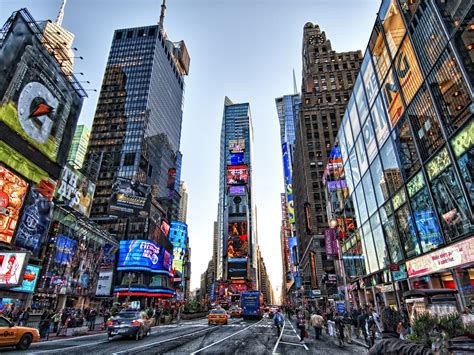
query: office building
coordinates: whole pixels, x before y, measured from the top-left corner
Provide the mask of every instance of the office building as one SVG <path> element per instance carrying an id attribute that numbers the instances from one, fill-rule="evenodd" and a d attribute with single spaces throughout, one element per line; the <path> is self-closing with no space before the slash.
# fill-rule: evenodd
<path id="1" fill-rule="evenodd" d="M 184 181 L 180 181 L 179 188 L 179 193 L 181 197 L 180 200 L 179 204 L 178 221 L 180 221 L 186 223 L 187 216 L 188 202 L 188 194 L 186 184 Z"/>
<path id="2" fill-rule="evenodd" d="M 77 125 L 72 141 L 67 161 L 69 165 L 70 165 L 77 170 L 79 170 L 82 168 L 86 154 L 91 132 L 90 128 L 84 125 Z"/>

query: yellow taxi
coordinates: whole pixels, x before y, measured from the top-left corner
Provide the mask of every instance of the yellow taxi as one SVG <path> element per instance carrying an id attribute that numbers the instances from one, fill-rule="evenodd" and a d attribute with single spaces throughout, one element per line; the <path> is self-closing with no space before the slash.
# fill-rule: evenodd
<path id="1" fill-rule="evenodd" d="M 4 317 L 0 315 L 0 347 L 15 346 L 19 350 L 27 350 L 32 342 L 39 342 L 40 340 L 39 332 L 37 329 L 28 327 L 17 326 Z"/>
<path id="2" fill-rule="evenodd" d="M 242 308 L 235 306 L 230 309 L 230 317 L 232 318 L 237 317 L 241 317 L 242 315 Z"/>
<path id="3" fill-rule="evenodd" d="M 214 324 L 222 324 L 226 325 L 228 323 L 227 314 L 225 310 L 223 309 L 214 309 L 209 312 L 207 319 L 208 317 L 208 323 L 209 325 Z"/>

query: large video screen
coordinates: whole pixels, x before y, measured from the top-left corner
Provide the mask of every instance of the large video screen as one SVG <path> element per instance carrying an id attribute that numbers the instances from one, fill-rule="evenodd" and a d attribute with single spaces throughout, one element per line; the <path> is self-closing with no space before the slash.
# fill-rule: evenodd
<path id="1" fill-rule="evenodd" d="M 248 183 L 248 174 L 247 165 L 238 165 L 236 166 L 228 166 L 227 169 L 227 184 L 230 185 L 243 185 Z"/>
<path id="2" fill-rule="evenodd" d="M 239 278 L 246 278 L 247 276 L 247 258 L 229 258 L 228 261 L 228 278 L 232 279 Z"/>
<path id="3" fill-rule="evenodd" d="M 232 195 L 241 195 L 246 193 L 246 186 L 242 185 L 236 185 L 234 186 L 230 186 L 229 189 L 229 194 Z"/>
<path id="4" fill-rule="evenodd" d="M 238 258 L 247 257 L 248 253 L 248 238 L 247 221 L 238 221 L 236 222 L 229 222 L 228 226 L 228 230 L 227 253 L 228 258 Z"/>
<path id="5" fill-rule="evenodd" d="M 22 282 L 23 278 L 24 271 L 29 257 L 29 254 L 25 252 L 16 252 L 2 251 L 0 254 L 0 287 L 11 287 L 20 286 Z"/>
<path id="6" fill-rule="evenodd" d="M 119 256 L 117 266 L 117 270 L 140 270 L 152 272 L 156 272 L 169 271 L 172 260 L 170 254 L 150 240 L 121 240 L 119 248 Z"/>
<path id="7" fill-rule="evenodd" d="M 245 151 L 245 139 L 235 139 L 233 140 L 229 140 L 229 149 L 231 153 L 240 153 Z"/>
<path id="8" fill-rule="evenodd" d="M 77 244 L 76 240 L 72 239 L 67 236 L 63 235 L 59 235 L 57 239 L 56 245 L 55 247 L 56 251 L 54 261 L 59 264 L 66 265 L 70 263 L 73 256 L 74 256 L 76 249 L 76 244 Z"/>
<path id="9" fill-rule="evenodd" d="M 70 144 L 81 108 L 83 99 L 75 90 L 71 82 L 62 71 L 58 62 L 50 55 L 42 44 L 39 38 L 34 35 L 29 24 L 21 13 L 17 13 L 9 31 L 5 30 L 7 34 L 0 49 L 0 125 L 3 123 L 49 159 L 63 165 L 66 160 Z M 28 150 L 24 145 L 14 147 L 27 154 Z M 49 165 L 46 161 L 40 164 L 46 171 Z"/>
<path id="10" fill-rule="evenodd" d="M 244 153 L 231 153 L 230 156 L 230 165 L 240 165 L 245 164 L 244 159 Z"/>
<path id="11" fill-rule="evenodd" d="M 20 210 L 23 204 L 24 199 L 27 192 L 28 186 L 27 182 L 9 170 L 1 166 L 0 167 L 0 241 L 6 243 L 10 244 L 19 218 Z"/>
<path id="12" fill-rule="evenodd" d="M 112 193 L 110 201 L 110 213 L 120 216 L 140 215 L 145 217 L 146 213 L 144 211 L 146 205 L 149 199 L 151 189 L 150 185 L 147 185 L 135 180 L 131 180 L 118 177 L 112 186 Z"/>
<path id="13" fill-rule="evenodd" d="M 13 291 L 29 293 L 33 293 L 35 290 L 36 284 L 39 276 L 40 268 L 39 266 L 32 265 L 28 264 L 25 270 L 22 283 L 20 287 L 16 287 L 11 290 Z"/>

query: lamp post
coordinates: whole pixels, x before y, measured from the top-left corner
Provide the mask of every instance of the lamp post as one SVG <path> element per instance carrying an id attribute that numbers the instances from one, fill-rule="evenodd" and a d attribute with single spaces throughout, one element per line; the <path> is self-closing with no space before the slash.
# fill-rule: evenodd
<path id="1" fill-rule="evenodd" d="M 344 265 L 342 259 L 342 250 L 339 241 L 338 234 L 336 228 L 338 223 L 336 219 L 332 218 L 329 222 L 330 229 L 331 228 L 335 230 L 337 247 L 339 267 L 341 271 L 343 280 L 344 292 L 345 303 L 345 307 L 348 312 L 349 308 L 349 297 L 347 283 Z"/>

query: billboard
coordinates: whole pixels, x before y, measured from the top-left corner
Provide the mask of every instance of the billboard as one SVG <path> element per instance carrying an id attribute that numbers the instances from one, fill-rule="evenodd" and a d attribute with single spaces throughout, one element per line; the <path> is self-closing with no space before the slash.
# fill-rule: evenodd
<path id="1" fill-rule="evenodd" d="M 22 285 L 18 287 L 12 288 L 12 291 L 31 293 L 33 293 L 35 289 L 39 274 L 40 270 L 40 267 L 38 266 L 28 264 L 26 268 L 23 276 L 23 280 Z"/>
<path id="2" fill-rule="evenodd" d="M 247 276 L 247 258 L 229 258 L 228 261 L 228 278 L 231 279 L 242 278 L 246 278 Z"/>
<path id="3" fill-rule="evenodd" d="M 111 270 L 103 270 L 99 272 L 99 276 L 97 284 L 96 291 L 95 295 L 99 297 L 110 296 L 112 288 L 113 276 L 113 271 Z"/>
<path id="4" fill-rule="evenodd" d="M 43 240 L 47 235 L 52 218 L 53 210 L 53 203 L 40 193 L 36 188 L 32 188 L 26 201 L 22 216 L 19 223 L 15 238 L 15 244 L 18 246 L 31 251 L 33 255 L 37 256 L 39 254 Z"/>
<path id="5" fill-rule="evenodd" d="M 28 252 L 16 252 L 2 251 L 0 254 L 0 287 L 10 287 L 20 286 L 22 282 L 25 268 L 26 267 L 29 256 Z"/>
<path id="6" fill-rule="evenodd" d="M 172 189 L 175 187 L 177 170 L 175 168 L 172 168 L 168 169 L 167 187 L 168 189 Z"/>
<path id="7" fill-rule="evenodd" d="M 288 144 L 283 142 L 282 147 L 283 160 L 284 170 L 285 192 L 287 200 L 287 206 L 289 222 L 294 225 L 295 220 L 294 203 L 292 189 L 292 175 L 290 158 L 288 148 Z"/>
<path id="8" fill-rule="evenodd" d="M 171 263 L 170 254 L 150 240 L 121 240 L 119 248 L 119 256 L 117 266 L 117 270 L 140 270 L 158 273 L 163 272 L 163 270 L 169 271 L 169 265 L 163 265 L 167 263 Z"/>
<path id="9" fill-rule="evenodd" d="M 230 165 L 240 165 L 245 164 L 244 159 L 244 153 L 231 153 L 230 156 Z"/>
<path id="10" fill-rule="evenodd" d="M 23 201 L 27 192 L 28 185 L 27 182 L 4 167 L 0 166 L 0 242 L 2 242 L 10 244 L 19 218 L 20 210 L 23 204 Z"/>
<path id="11" fill-rule="evenodd" d="M 95 184 L 90 181 L 86 176 L 69 166 L 65 166 L 61 173 L 60 179 L 59 179 L 55 193 L 55 197 L 58 201 L 63 203 L 74 209 L 87 217 L 89 217 L 95 190 Z"/>
<path id="12" fill-rule="evenodd" d="M 145 216 L 147 214 L 144 210 L 147 203 L 148 202 L 151 189 L 150 185 L 143 184 L 136 180 L 131 180 L 118 177 L 112 186 L 112 191 L 109 209 L 111 214 L 122 216 L 138 215 Z"/>
<path id="13" fill-rule="evenodd" d="M 232 195 L 238 195 L 245 194 L 246 192 L 246 186 L 242 185 L 232 185 L 234 186 L 229 186 L 229 194 Z"/>
<path id="14" fill-rule="evenodd" d="M 61 165 L 65 163 L 74 130 L 80 111 L 83 98 L 76 92 L 70 79 L 64 75 L 59 64 L 47 51 L 33 31 L 21 12 L 17 12 L 9 30 L 4 29 L 7 34 L 0 49 L 0 122 L 7 126 L 24 140 L 34 147 L 33 154 L 39 152 L 50 160 L 57 162 Z M 42 166 L 45 170 L 51 167 L 46 161 Z M 23 146 L 13 147 L 25 152 Z M 77 88 L 81 88 L 76 81 Z"/>
<path id="15" fill-rule="evenodd" d="M 248 238 L 247 221 L 238 221 L 236 222 L 229 222 L 228 227 L 227 253 L 228 258 L 240 258 L 248 256 Z"/>
<path id="16" fill-rule="evenodd" d="M 75 252 L 76 241 L 64 235 L 59 235 L 57 239 L 56 245 L 55 247 L 56 251 L 54 261 L 59 264 L 66 265 L 70 263 L 71 259 Z"/>
<path id="17" fill-rule="evenodd" d="M 338 249 L 336 237 L 336 230 L 333 228 L 327 228 L 324 233 L 325 237 L 325 251 L 328 257 L 329 256 L 337 256 L 338 254 Z"/>
<path id="18" fill-rule="evenodd" d="M 100 259 L 100 268 L 103 269 L 112 268 L 114 264 L 115 260 L 115 254 L 116 250 L 113 244 L 107 243 L 103 247 L 102 251 L 102 255 Z"/>
<path id="19" fill-rule="evenodd" d="M 232 139 L 234 140 L 229 140 L 229 151 L 232 153 L 241 153 L 245 151 L 245 139 Z"/>
<path id="20" fill-rule="evenodd" d="M 248 183 L 248 176 L 247 165 L 238 165 L 236 166 L 228 166 L 227 169 L 227 184 L 230 185 L 243 185 Z"/>

